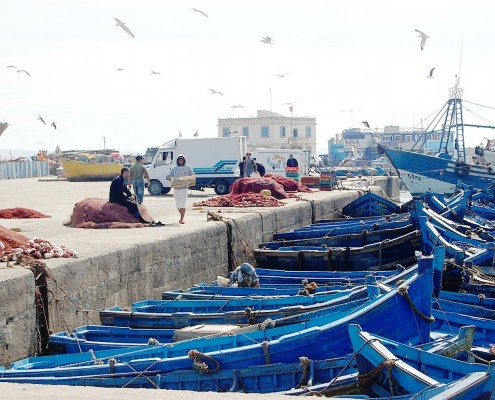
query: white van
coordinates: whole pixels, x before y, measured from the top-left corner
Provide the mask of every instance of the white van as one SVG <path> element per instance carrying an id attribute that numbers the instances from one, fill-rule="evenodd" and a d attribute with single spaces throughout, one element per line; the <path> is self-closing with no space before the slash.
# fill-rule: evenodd
<path id="1" fill-rule="evenodd" d="M 284 149 L 262 148 L 258 148 L 251 151 L 252 155 L 251 157 L 256 159 L 256 162 L 263 164 L 267 174 L 274 174 L 286 177 L 286 165 L 290 155 L 298 161 L 299 173 L 302 176 L 308 175 L 309 171 L 310 151 L 309 149 Z"/>
<path id="2" fill-rule="evenodd" d="M 196 184 L 192 189 L 201 189 L 205 187 L 214 187 L 215 193 L 221 195 L 229 193 L 231 184 L 239 178 L 238 165 L 247 151 L 246 138 L 241 137 L 201 138 L 186 139 L 178 138 L 164 144 L 158 149 L 152 162 L 147 167 L 150 178 L 150 183 L 148 190 L 151 195 L 167 194 L 171 188 L 171 182 L 165 179 L 171 168 L 176 165 L 176 159 L 179 154 L 183 154 L 187 164 L 191 165 L 196 176 Z"/>

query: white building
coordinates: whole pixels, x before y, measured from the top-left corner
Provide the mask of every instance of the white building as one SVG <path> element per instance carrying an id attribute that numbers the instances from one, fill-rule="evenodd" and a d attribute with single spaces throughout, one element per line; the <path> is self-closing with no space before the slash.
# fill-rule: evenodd
<path id="1" fill-rule="evenodd" d="M 316 118 L 286 116 L 263 110 L 257 110 L 257 117 L 245 118 L 234 118 L 218 119 L 218 137 L 231 136 L 247 136 L 248 149 L 252 150 L 258 148 L 287 148 L 310 149 L 310 154 L 316 154 Z"/>

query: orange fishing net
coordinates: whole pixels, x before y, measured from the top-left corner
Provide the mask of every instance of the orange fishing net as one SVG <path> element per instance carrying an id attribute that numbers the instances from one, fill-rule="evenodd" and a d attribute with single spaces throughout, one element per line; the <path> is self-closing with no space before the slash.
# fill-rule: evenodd
<path id="1" fill-rule="evenodd" d="M 17 208 L 0 209 L 0 219 L 18 219 L 39 218 L 49 218 L 51 217 L 35 210 L 19 207 L 15 207 Z"/>

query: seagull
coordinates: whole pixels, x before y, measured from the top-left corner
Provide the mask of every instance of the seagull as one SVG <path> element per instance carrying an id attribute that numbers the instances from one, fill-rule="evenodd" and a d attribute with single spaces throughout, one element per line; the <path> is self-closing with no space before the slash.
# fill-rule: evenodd
<path id="1" fill-rule="evenodd" d="M 181 137 L 182 137 L 182 134 L 180 130 L 178 136 Z"/>
<path id="2" fill-rule="evenodd" d="M 276 74 L 277 77 L 281 78 L 285 78 L 288 73 L 289 72 L 282 74 Z"/>
<path id="3" fill-rule="evenodd" d="M 420 49 L 423 50 L 424 50 L 425 45 L 427 38 L 431 38 L 428 35 L 421 31 L 417 29 L 414 30 L 419 33 L 418 37 L 421 37 Z"/>
<path id="4" fill-rule="evenodd" d="M 193 135 L 194 137 L 198 137 L 198 130 L 196 130 L 196 131 Z"/>
<path id="5" fill-rule="evenodd" d="M 125 23 L 118 19 L 119 18 L 114 18 L 114 19 L 116 22 L 116 26 L 121 28 L 133 38 L 135 38 L 135 37 L 131 31 L 125 24 Z"/>
<path id="6" fill-rule="evenodd" d="M 223 95 L 223 93 L 219 91 L 216 91 L 210 88 L 211 89 L 207 89 L 211 91 L 211 94 L 218 94 Z"/>
<path id="7" fill-rule="evenodd" d="M 368 121 L 361 121 L 361 122 L 365 127 L 370 128 Z"/>
<path id="8" fill-rule="evenodd" d="M 274 45 L 272 44 L 274 43 L 272 38 L 268 36 L 264 36 L 266 37 L 263 37 L 260 41 L 266 44 Z"/>
<path id="9" fill-rule="evenodd" d="M 119 72 L 124 70 L 125 69 L 120 67 L 116 69 L 116 72 Z"/>
<path id="10" fill-rule="evenodd" d="M 22 72 L 26 74 L 30 77 L 31 77 L 30 73 L 27 71 L 23 69 L 19 69 L 12 65 L 8 65 L 10 66 L 7 66 L 7 68 L 11 68 L 15 69 L 18 73 L 21 73 Z"/>
<path id="11" fill-rule="evenodd" d="M 55 131 L 57 128 L 56 122 L 52 122 L 50 126 L 54 127 Z"/>
<path id="12" fill-rule="evenodd" d="M 244 108 L 244 106 L 240 105 L 231 105 L 230 108 L 233 109 L 240 108 Z"/>
<path id="13" fill-rule="evenodd" d="M 192 13 L 199 13 L 206 17 L 208 17 L 208 15 L 204 12 L 200 10 L 195 8 L 191 8 L 190 10 L 194 12 Z"/>
<path id="14" fill-rule="evenodd" d="M 39 115 L 37 119 L 41 121 L 45 126 L 46 124 L 46 123 L 43 118 L 42 118 L 40 114 Z"/>
<path id="15" fill-rule="evenodd" d="M 434 78 L 433 74 L 435 69 L 435 67 L 431 69 L 428 76 L 426 77 L 428 78 L 432 78 L 432 79 Z"/>
<path id="16" fill-rule="evenodd" d="M 157 71 L 151 71 L 151 75 L 157 75 L 161 73 Z"/>

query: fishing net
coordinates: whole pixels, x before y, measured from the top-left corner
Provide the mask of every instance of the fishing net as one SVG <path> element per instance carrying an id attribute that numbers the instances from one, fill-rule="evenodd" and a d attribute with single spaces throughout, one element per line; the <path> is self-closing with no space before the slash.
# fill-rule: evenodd
<path id="1" fill-rule="evenodd" d="M 0 240 L 4 245 L 6 249 L 21 248 L 29 243 L 29 238 L 17 232 L 11 230 L 0 225 Z"/>
<path id="2" fill-rule="evenodd" d="M 232 186 L 232 194 L 255 193 L 259 193 L 263 190 L 270 190 L 272 196 L 278 199 L 283 199 L 288 198 L 287 194 L 284 189 L 282 185 L 274 180 L 268 177 L 260 178 L 255 178 L 245 177 L 247 178 L 242 178 L 235 181 Z"/>
<path id="3" fill-rule="evenodd" d="M 0 219 L 18 219 L 39 218 L 49 218 L 51 217 L 35 210 L 19 207 L 15 207 L 17 208 L 0 209 Z"/>
<path id="4" fill-rule="evenodd" d="M 241 193 L 239 194 L 230 194 L 223 196 L 217 196 L 201 202 L 194 203 L 194 206 L 219 207 L 278 207 L 286 204 L 270 196 L 265 196 L 258 193 Z"/>
<path id="5" fill-rule="evenodd" d="M 102 229 L 129 228 L 136 228 L 149 226 L 149 224 L 140 223 L 138 218 L 131 214 L 126 207 L 115 203 L 109 203 L 107 200 L 99 198 L 86 198 L 77 203 L 74 207 L 72 215 L 69 222 L 63 225 L 79 228 Z M 148 213 L 147 208 L 141 204 L 140 207 L 142 217 L 148 221 L 154 220 Z"/>
<path id="6" fill-rule="evenodd" d="M 269 174 L 268 174 L 263 177 L 268 178 L 274 180 L 278 183 L 281 184 L 286 192 L 310 192 L 313 191 L 309 188 L 301 184 L 297 181 L 291 178 L 284 177 L 279 175 Z"/>

